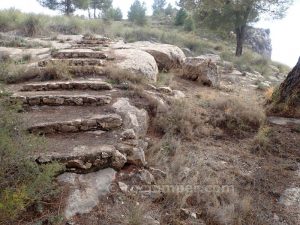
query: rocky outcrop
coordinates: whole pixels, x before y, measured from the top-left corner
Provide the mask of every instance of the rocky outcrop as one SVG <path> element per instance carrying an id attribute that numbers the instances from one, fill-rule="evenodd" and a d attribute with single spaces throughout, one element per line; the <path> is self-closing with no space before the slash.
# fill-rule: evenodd
<path id="1" fill-rule="evenodd" d="M 273 101 L 271 106 L 269 110 L 269 113 L 283 116 L 300 118 L 300 57 L 298 61 L 298 62 L 291 72 L 288 75 L 284 82 L 280 85 L 279 89 L 274 92 L 273 96 Z"/>
<path id="2" fill-rule="evenodd" d="M 270 35 L 270 29 L 264 29 L 260 28 L 248 27 L 247 31 L 246 32 L 245 42 L 252 48 L 252 50 L 268 58 L 271 58 L 272 52 L 272 43 Z"/>
<path id="3" fill-rule="evenodd" d="M 182 62 L 183 62 L 185 58 L 185 54 L 184 53 L 179 47 L 172 45 L 167 44 L 155 43 L 145 41 L 143 42 L 139 42 L 131 43 L 124 46 L 127 47 L 131 47 L 145 51 L 152 55 L 155 59 L 157 63 L 159 70 L 168 70 L 172 69 L 181 68 Z"/>
<path id="4" fill-rule="evenodd" d="M 147 111 L 143 109 L 139 109 L 134 106 L 130 103 L 128 98 L 120 98 L 114 103 L 112 107 L 116 110 L 116 112 L 122 115 L 124 126 L 127 129 L 133 129 L 138 137 L 142 137 L 146 135 L 148 129 L 149 123 L 149 117 Z"/>
<path id="5" fill-rule="evenodd" d="M 100 197 L 104 196 L 109 193 L 111 185 L 115 178 L 116 173 L 113 169 L 107 168 L 109 169 L 102 170 L 98 172 L 83 175 L 79 175 L 71 173 L 66 173 L 58 177 L 58 181 L 69 186 L 70 192 L 67 200 L 64 214 L 67 219 L 70 219 L 77 214 L 89 213 L 92 209 L 98 205 Z"/>
<path id="6" fill-rule="evenodd" d="M 212 60 L 204 57 L 198 56 L 200 57 L 189 57 L 184 60 L 182 71 L 182 77 L 190 80 L 197 81 L 198 81 L 205 85 L 214 86 L 216 87 L 219 86 L 220 80 L 216 63 L 212 62 Z"/>
<path id="7" fill-rule="evenodd" d="M 154 57 L 147 53 L 147 52 L 135 49 L 116 49 L 113 53 L 114 55 L 116 60 L 112 63 L 112 65 L 120 68 L 121 69 L 127 70 L 136 74 L 143 76 L 149 80 L 154 81 L 156 82 L 158 73 L 158 68 L 155 60 Z"/>

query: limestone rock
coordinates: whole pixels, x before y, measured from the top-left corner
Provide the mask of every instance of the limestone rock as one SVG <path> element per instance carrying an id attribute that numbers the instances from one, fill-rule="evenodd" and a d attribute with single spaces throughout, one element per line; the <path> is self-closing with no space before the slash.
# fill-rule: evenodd
<path id="1" fill-rule="evenodd" d="M 99 115 L 86 119 L 78 119 L 67 121 L 59 121 L 51 122 L 36 124 L 28 128 L 29 133 L 42 134 L 66 133 L 73 133 L 85 131 L 102 130 L 106 131 L 109 130 L 115 129 L 121 126 L 122 124 L 122 118 L 117 114 L 109 114 L 105 115 Z"/>
<path id="2" fill-rule="evenodd" d="M 123 124 L 125 129 L 133 129 L 138 137 L 142 137 L 146 135 L 148 129 L 149 117 L 147 111 L 143 109 L 139 109 L 134 106 L 130 103 L 128 98 L 120 98 L 114 103 L 112 107 L 115 108 L 115 109 L 117 113 L 121 114 L 121 115 L 123 119 Z"/>
<path id="3" fill-rule="evenodd" d="M 100 51 L 94 51 L 91 49 L 64 49 L 56 52 L 53 52 L 52 55 L 53 58 L 64 59 L 68 59 L 72 58 L 74 59 L 85 58 L 102 59 L 106 59 L 107 57 L 107 56 L 104 52 Z"/>
<path id="4" fill-rule="evenodd" d="M 46 105 L 53 106 L 66 105 L 70 106 L 71 105 L 75 106 L 82 105 L 103 105 L 108 104 L 110 103 L 112 99 L 110 96 L 106 95 L 93 95 L 83 94 L 77 95 L 79 94 L 69 95 L 71 94 L 65 95 L 55 95 L 47 94 L 33 95 L 27 96 L 18 94 L 14 94 L 11 98 L 12 101 L 16 100 L 21 102 L 26 105 L 32 106 L 37 105 Z"/>
<path id="5" fill-rule="evenodd" d="M 144 218 L 143 224 L 146 225 L 160 225 L 160 222 L 152 217 L 153 216 L 147 215 L 145 215 Z"/>
<path id="6" fill-rule="evenodd" d="M 123 140 L 134 139 L 136 139 L 136 135 L 134 130 L 132 129 L 128 129 L 124 131 L 121 135 Z"/>
<path id="7" fill-rule="evenodd" d="M 138 166 L 146 166 L 147 164 L 145 156 L 145 150 L 147 149 L 148 145 L 148 143 L 143 141 L 144 140 L 136 140 L 135 142 L 131 143 L 122 143 L 117 146 L 117 150 L 126 155 L 128 164 L 129 163 Z"/>
<path id="8" fill-rule="evenodd" d="M 117 61 L 113 62 L 115 66 L 120 68 L 121 69 L 127 70 L 136 74 L 140 75 L 149 80 L 154 81 L 156 82 L 158 73 L 158 68 L 155 60 L 154 57 L 146 52 L 140 50 L 134 49 L 116 49 L 113 53 Z"/>
<path id="9" fill-rule="evenodd" d="M 125 164 L 127 160 L 126 156 L 122 154 L 118 151 L 112 146 L 108 145 L 104 145 L 102 146 L 93 147 L 83 146 L 79 146 L 75 148 L 71 152 L 59 153 L 55 153 L 55 152 L 43 155 L 37 157 L 36 161 L 41 164 L 50 163 L 54 161 L 57 161 L 66 165 L 68 171 L 80 173 L 85 173 L 102 169 L 110 167 L 118 170 L 122 169 Z"/>
<path id="10" fill-rule="evenodd" d="M 213 86 L 219 86 L 220 80 L 217 65 L 210 60 L 211 59 L 208 60 L 202 57 L 189 57 L 184 60 L 182 72 L 182 76 L 187 79 L 195 81 L 198 81 L 206 85 Z"/>
<path id="11" fill-rule="evenodd" d="M 77 214 L 83 214 L 91 212 L 93 208 L 97 206 L 99 202 L 99 198 L 108 194 L 110 190 L 110 186 L 115 178 L 116 173 L 117 172 L 110 168 L 93 173 L 82 175 L 70 173 L 66 173 L 61 175 L 57 178 L 59 182 L 68 185 L 70 189 L 70 193 L 68 197 L 64 214 L 67 219 L 70 219 Z"/>
<path id="12" fill-rule="evenodd" d="M 147 52 L 152 55 L 155 59 L 157 63 L 160 70 L 168 70 L 172 69 L 181 68 L 182 63 L 185 59 L 185 55 L 183 51 L 178 47 L 173 45 L 157 43 L 153 43 L 145 41 L 143 42 L 137 42 L 129 44 L 126 45 L 132 47 L 133 47 Z"/>
<path id="13" fill-rule="evenodd" d="M 299 208 L 300 210 L 300 188 L 290 188 L 286 190 L 285 191 L 281 197 L 280 200 L 281 203 L 287 206 L 295 206 Z"/>

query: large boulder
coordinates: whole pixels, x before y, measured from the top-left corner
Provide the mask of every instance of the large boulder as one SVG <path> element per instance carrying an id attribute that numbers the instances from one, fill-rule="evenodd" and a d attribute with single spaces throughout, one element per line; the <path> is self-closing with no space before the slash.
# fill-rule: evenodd
<path id="1" fill-rule="evenodd" d="M 77 214 L 83 214 L 91 212 L 93 208 L 97 206 L 99 202 L 99 198 L 104 196 L 110 192 L 111 185 L 115 178 L 116 171 L 108 167 L 107 169 L 96 172 L 83 175 L 79 175 L 74 173 L 66 173 L 59 176 L 58 180 L 60 183 L 68 185 L 70 192 L 67 201 L 64 214 L 67 219 L 71 219 Z"/>
<path id="2" fill-rule="evenodd" d="M 291 72 L 290 72 L 285 80 L 280 86 L 278 90 L 273 94 L 273 101 L 268 113 L 283 116 L 291 117 L 300 118 L 300 57 L 298 61 L 298 62 Z"/>
<path id="3" fill-rule="evenodd" d="M 187 79 L 195 81 L 198 81 L 205 85 L 214 86 L 219 86 L 220 80 L 218 69 L 217 65 L 210 59 L 206 59 L 208 58 L 204 57 L 198 56 L 200 57 L 188 57 L 184 60 L 182 70 L 182 76 Z"/>
<path id="4" fill-rule="evenodd" d="M 128 98 L 120 98 L 112 106 L 116 111 L 118 113 L 122 116 L 123 121 L 123 125 L 125 129 L 133 129 L 138 138 L 140 137 L 144 137 L 146 134 L 148 129 L 149 123 L 149 117 L 147 111 L 143 109 L 139 109 L 130 103 Z"/>
<path id="5" fill-rule="evenodd" d="M 152 55 L 155 59 L 157 63 L 159 70 L 168 70 L 172 69 L 181 68 L 182 62 L 183 62 L 185 58 L 185 54 L 184 53 L 179 47 L 172 45 L 167 44 L 155 43 L 145 41 L 143 42 L 137 42 L 126 45 L 128 46 L 145 51 Z"/>
<path id="6" fill-rule="evenodd" d="M 127 70 L 136 74 L 143 76 L 149 80 L 154 81 L 156 82 L 158 73 L 158 68 L 155 60 L 153 56 L 144 51 L 136 49 L 118 49 L 114 50 L 114 56 L 116 60 L 113 62 L 115 66 L 120 68 L 121 69 Z"/>

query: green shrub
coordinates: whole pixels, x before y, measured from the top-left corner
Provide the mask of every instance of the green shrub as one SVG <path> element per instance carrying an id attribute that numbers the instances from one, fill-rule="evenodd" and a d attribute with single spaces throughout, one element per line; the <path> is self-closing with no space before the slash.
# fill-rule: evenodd
<path id="1" fill-rule="evenodd" d="M 192 16 L 189 16 L 185 19 L 184 24 L 184 30 L 187 31 L 194 31 L 195 29 L 195 24 L 194 20 Z"/>
<path id="2" fill-rule="evenodd" d="M 15 29 L 19 27 L 21 22 L 24 18 L 24 14 L 20 13 L 22 12 L 11 7 L 11 9 L 7 9 L 3 10 L 0 11 L 0 31 L 2 32 L 6 32 Z"/>
<path id="3" fill-rule="evenodd" d="M 176 26 L 180 26 L 184 25 L 185 20 L 188 16 L 188 15 L 185 9 L 181 8 L 177 13 L 175 19 L 175 24 Z"/>
<path id="4" fill-rule="evenodd" d="M 52 182 L 53 178 L 61 168 L 58 164 L 39 166 L 29 158 L 32 150 L 42 149 L 44 144 L 41 140 L 35 137 L 27 135 L 23 130 L 22 124 L 17 112 L 21 107 L 17 104 L 12 106 L 7 97 L 2 96 L 0 99 L 0 153 L 1 157 L 0 172 L 0 221 L 5 221 L 9 224 L 13 224 L 15 220 L 28 206 L 45 198 L 50 196 L 55 193 L 55 186 Z"/>
<path id="5" fill-rule="evenodd" d="M 146 8 L 145 4 L 140 2 L 139 0 L 135 0 L 133 4 L 132 4 L 128 13 L 128 17 L 129 21 L 133 22 L 139 25 L 145 25 L 147 21 L 146 16 Z"/>

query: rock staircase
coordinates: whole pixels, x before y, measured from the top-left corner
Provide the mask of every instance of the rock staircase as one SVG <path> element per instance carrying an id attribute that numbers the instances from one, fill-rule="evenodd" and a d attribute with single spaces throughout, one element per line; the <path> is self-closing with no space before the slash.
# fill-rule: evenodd
<path id="1" fill-rule="evenodd" d="M 39 160 L 38 163 L 44 163 L 52 160 L 62 162 L 67 166 L 68 170 L 78 173 L 82 173 L 85 167 L 89 172 L 90 169 L 111 167 L 117 169 L 121 169 L 128 160 L 139 165 L 145 165 L 144 152 L 147 145 L 141 145 L 140 142 L 144 143 L 143 138 L 146 133 L 148 116 L 146 111 L 138 109 L 130 103 L 129 99 L 120 98 L 125 95 L 123 90 L 113 88 L 113 86 L 102 79 L 81 79 L 83 80 L 37 82 L 15 85 L 13 88 L 18 90 L 11 97 L 12 102 L 19 101 L 24 107 L 23 117 L 26 122 L 27 130 L 32 134 L 45 136 L 48 146 L 51 146 L 51 152 L 45 153 L 37 153 L 36 158 L 47 158 L 48 160 Z M 109 154 L 114 157 L 107 163 L 107 159 L 98 161 L 96 167 L 94 161 L 88 156 L 96 154 L 95 159 L 102 151 L 104 145 L 106 149 L 110 149 Z M 134 148 L 138 148 L 138 155 L 130 158 L 130 151 Z M 113 159 L 121 160 L 119 163 L 113 160 Z M 127 136 L 129 130 L 132 136 Z M 118 167 L 111 165 L 117 163 Z M 139 161 L 140 155 L 143 158 Z"/>
<path id="2" fill-rule="evenodd" d="M 32 157 L 39 165 L 58 161 L 65 166 L 65 173 L 57 179 L 63 183 L 67 183 L 72 188 L 65 211 L 65 216 L 69 219 L 79 213 L 88 212 L 97 205 L 99 196 L 107 194 L 109 183 L 102 184 L 103 179 L 112 182 L 116 173 L 123 168 L 125 164 L 131 164 L 139 168 L 143 168 L 147 166 L 145 154 L 148 144 L 145 137 L 148 129 L 149 116 L 146 110 L 137 108 L 132 102 L 132 100 L 125 97 L 127 91 L 116 87 L 109 83 L 110 79 L 98 73 L 95 79 L 95 69 L 102 70 L 105 65 L 104 61 L 115 60 L 108 51 L 91 50 L 98 46 L 105 46 L 111 41 L 107 39 L 91 39 L 85 38 L 75 44 L 72 49 L 60 50 L 52 53 L 52 58 L 38 62 L 39 68 L 45 68 L 50 64 L 55 65 L 62 62 L 67 64 L 68 68 L 76 73 L 77 77 L 72 80 L 64 81 L 37 81 L 12 85 L 9 89 L 14 92 L 11 98 L 12 102 L 20 102 L 24 107 L 23 115 L 27 131 L 35 135 L 43 135 L 49 152 L 36 152 Z M 152 88 L 147 93 L 154 96 L 163 105 L 163 101 L 157 96 L 165 94 L 176 98 L 177 92 L 168 89 L 166 94 L 166 90 Z M 98 198 L 93 198 L 89 195 L 91 191 Z M 102 174 L 109 174 L 109 177 L 101 178 Z M 75 179 L 79 180 L 79 184 L 72 182 Z M 80 180 L 87 182 L 81 185 Z M 82 46 L 90 48 L 83 49 Z M 106 186 L 104 190 L 101 185 Z M 86 184 L 89 190 L 85 189 Z M 95 187 L 93 182 L 97 183 Z"/>

